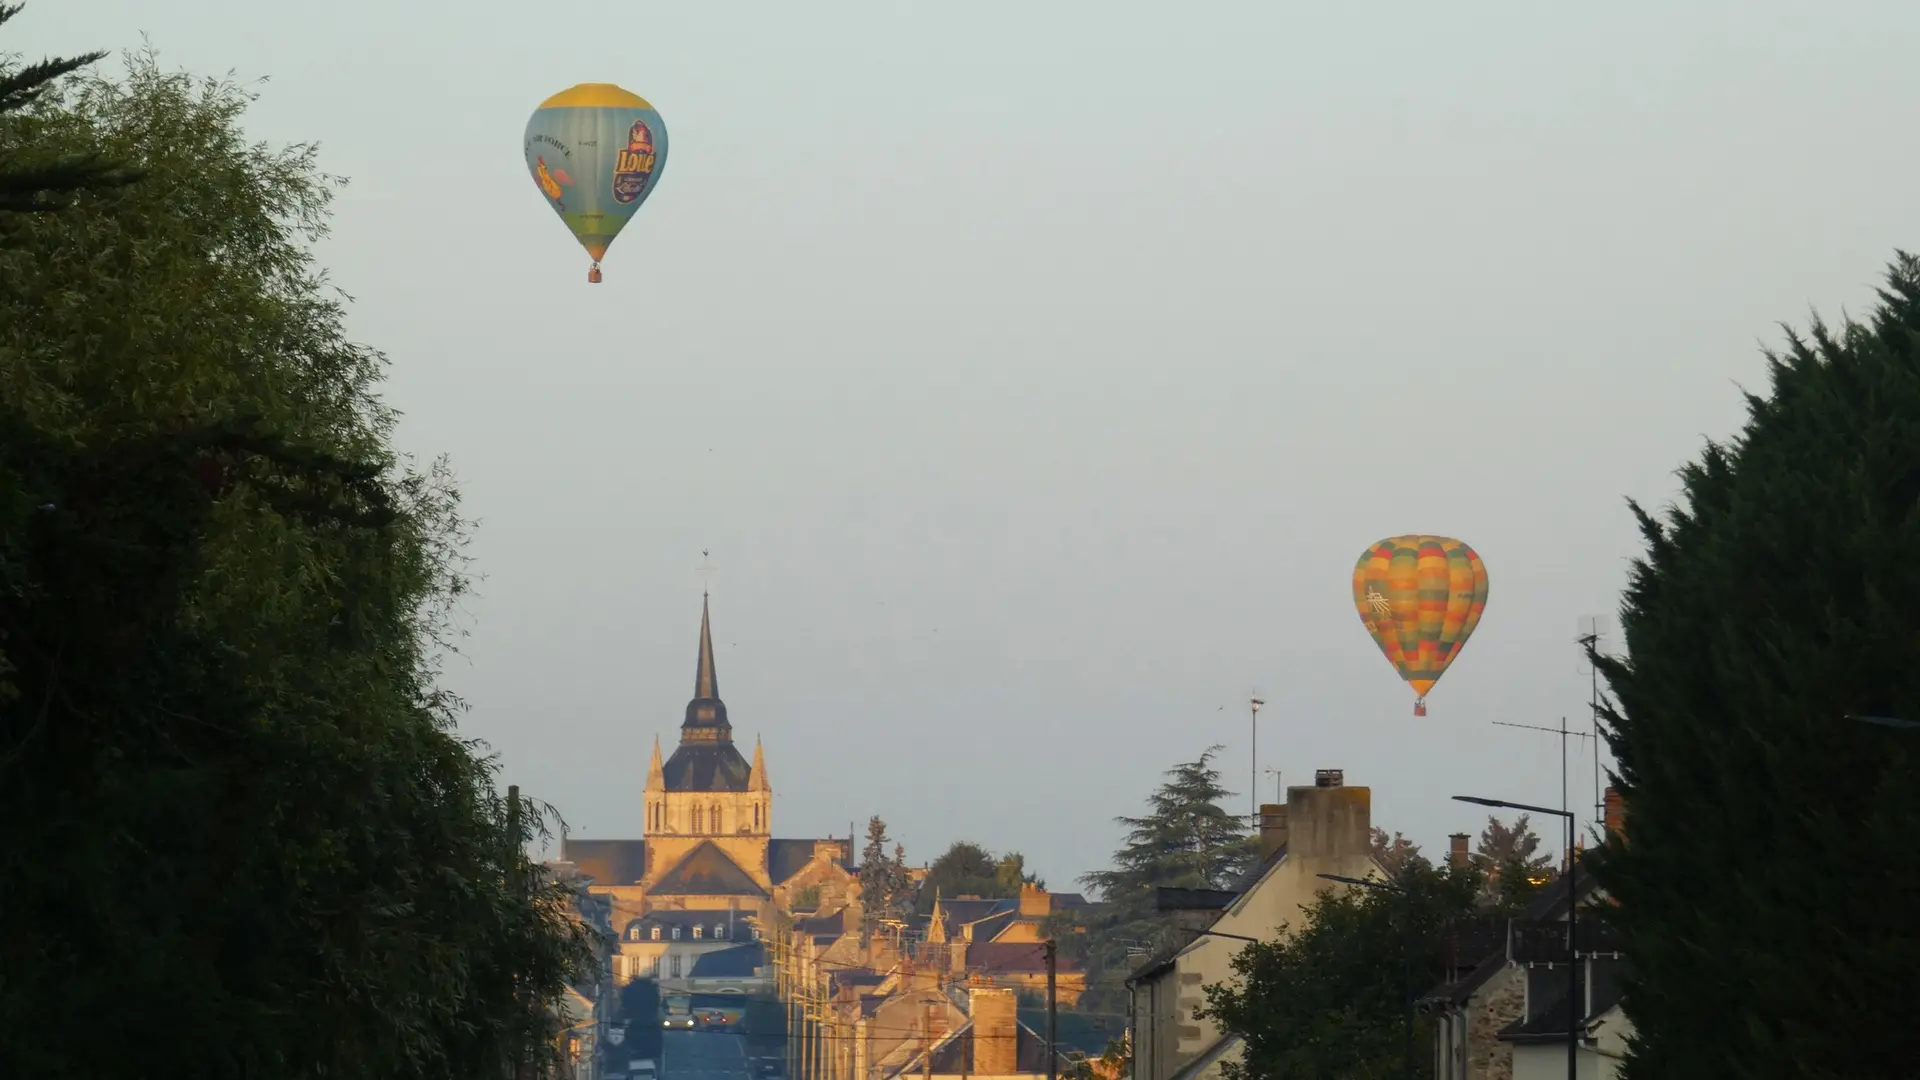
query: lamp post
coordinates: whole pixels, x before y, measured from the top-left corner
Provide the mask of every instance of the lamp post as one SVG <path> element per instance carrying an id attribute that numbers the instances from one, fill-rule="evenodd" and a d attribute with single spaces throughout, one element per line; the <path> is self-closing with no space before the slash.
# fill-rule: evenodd
<path id="1" fill-rule="evenodd" d="M 1455 795 L 1453 800 L 1485 806 L 1560 817 L 1566 822 L 1569 906 L 1567 939 L 1569 951 L 1568 1043 L 1567 1080 L 1577 1080 L 1577 1057 L 1579 1024 L 1582 1015 L 1576 934 L 1577 900 L 1577 860 L 1574 853 L 1575 815 L 1569 811 L 1482 797 Z"/>
<path id="2" fill-rule="evenodd" d="M 1404 1023 L 1404 1076 L 1409 1080 L 1413 1077 L 1414 1049 L 1415 995 L 1411 968 L 1414 928 L 1411 894 L 1403 887 L 1375 881 L 1333 874 L 1321 873 L 1315 876 L 1323 879 L 1372 890 L 1399 894 L 1407 900 L 1405 913 L 1407 920 L 1406 935 L 1403 945 L 1403 980 L 1407 1001 Z"/>
<path id="3" fill-rule="evenodd" d="M 1848 718 L 1863 723 L 1901 731 L 1911 731 L 1920 730 L 1920 721 L 1888 717 L 1861 715 L 1855 714 Z"/>

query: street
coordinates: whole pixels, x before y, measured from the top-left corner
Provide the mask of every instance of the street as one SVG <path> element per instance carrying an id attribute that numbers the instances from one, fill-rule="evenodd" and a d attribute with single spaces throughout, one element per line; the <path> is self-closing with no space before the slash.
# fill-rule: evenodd
<path id="1" fill-rule="evenodd" d="M 744 1037 L 738 1034 L 716 1031 L 663 1031 L 661 1074 L 662 1080 L 752 1080 Z"/>

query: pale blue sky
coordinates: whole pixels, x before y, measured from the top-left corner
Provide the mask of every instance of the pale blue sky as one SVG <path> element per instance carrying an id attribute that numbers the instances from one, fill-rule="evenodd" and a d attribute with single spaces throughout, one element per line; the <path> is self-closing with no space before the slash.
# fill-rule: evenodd
<path id="1" fill-rule="evenodd" d="M 1373 788 L 1375 820 L 1429 846 L 1484 819 L 1451 793 L 1559 802 L 1557 739 L 1493 726 L 1584 717 L 1586 674 L 1571 641 L 1582 613 L 1613 611 L 1637 540 L 1623 498 L 1665 503 L 1681 462 L 1740 421 L 1736 383 L 1759 387 L 1775 322 L 1863 308 L 1893 247 L 1920 248 L 1920 141 L 1913 137 L 1920 7 L 1910 2 L 1608 4 L 612 3 L 32 0 L 3 43 L 31 55 L 155 44 L 170 65 L 270 79 L 249 129 L 269 141 L 320 140 L 326 169 L 353 177 L 322 257 L 354 295 L 353 332 L 390 353 L 407 448 L 452 454 L 480 529 L 473 551 L 487 577 L 452 684 L 474 705 L 465 727 L 502 753 L 508 779 L 562 807 L 578 836 L 636 836 L 649 740 L 672 737 L 692 685 L 701 549 L 710 547 L 721 688 L 742 741 L 765 735 L 780 835 L 819 836 L 880 812 L 918 860 L 961 838 L 1022 850 L 1055 887 L 1100 864 L 1164 768 L 1220 741 L 1229 785 L 1246 805 L 1248 691 L 1265 697 L 1260 758 L 1299 782 L 1328 765 Z M 521 130 L 541 98 L 578 81 L 614 81 L 653 100 L 672 131 L 672 156 L 656 193 L 610 253 L 601 287 L 520 164 Z M 1349 570 L 1370 540 L 1416 530 L 1464 537 L 1488 560 L 1493 588 L 1485 622 L 1421 718 L 1350 608 Z M 1576 766 L 1575 802 L 1591 801 L 1591 763 Z"/>

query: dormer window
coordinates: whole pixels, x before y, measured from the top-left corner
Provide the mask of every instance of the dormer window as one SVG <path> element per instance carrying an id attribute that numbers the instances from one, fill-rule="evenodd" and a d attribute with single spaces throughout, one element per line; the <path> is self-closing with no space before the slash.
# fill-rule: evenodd
<path id="1" fill-rule="evenodd" d="M 692 929 L 694 938 L 699 940 L 702 936 L 703 927 L 699 924 L 695 924 Z"/>
<path id="2" fill-rule="evenodd" d="M 675 926 L 672 930 L 672 940 L 681 940 L 681 927 Z"/>
<path id="3" fill-rule="evenodd" d="M 724 924 L 716 924 L 714 928 L 713 936 L 718 939 L 723 939 L 727 937 L 726 928 Z"/>
<path id="4" fill-rule="evenodd" d="M 651 940 L 657 941 L 661 939 L 661 929 L 658 925 L 651 928 Z"/>
<path id="5" fill-rule="evenodd" d="M 629 928 L 627 936 L 629 941 L 640 941 L 640 927 L 636 925 Z"/>

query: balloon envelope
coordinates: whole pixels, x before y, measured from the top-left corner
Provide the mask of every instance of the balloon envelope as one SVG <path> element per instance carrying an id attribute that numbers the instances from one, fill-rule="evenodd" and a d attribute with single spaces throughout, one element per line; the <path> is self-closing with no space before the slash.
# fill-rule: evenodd
<path id="1" fill-rule="evenodd" d="M 1483 561 L 1467 544 L 1456 539 L 1429 535 L 1409 535 L 1384 539 L 1370 546 L 1360 557 L 1353 572 L 1354 603 L 1367 630 L 1399 674 L 1416 691 L 1415 715 L 1425 715 L 1424 697 L 1454 661 L 1480 621 L 1488 595 L 1489 580 Z"/>
<path id="2" fill-rule="evenodd" d="M 589 280 L 598 281 L 598 261 L 655 187 L 667 161 L 668 137 L 662 117 L 646 100 L 612 84 L 586 82 L 547 98 L 531 115 L 524 137 L 525 162 L 537 188 L 594 261 Z"/>

